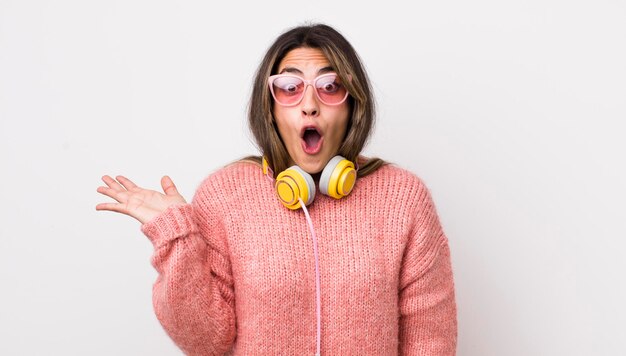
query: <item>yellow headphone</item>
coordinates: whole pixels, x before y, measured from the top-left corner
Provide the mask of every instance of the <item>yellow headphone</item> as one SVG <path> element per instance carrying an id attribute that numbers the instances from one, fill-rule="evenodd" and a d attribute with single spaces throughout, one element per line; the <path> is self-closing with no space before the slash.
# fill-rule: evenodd
<path id="1" fill-rule="evenodd" d="M 301 198 L 306 206 L 313 202 L 316 191 L 313 179 L 310 175 L 299 167 L 295 165 L 278 174 L 275 180 L 275 188 L 280 201 L 288 208 L 294 210 L 302 207 L 298 198 Z M 321 174 L 319 182 L 319 187 L 322 194 L 338 199 L 348 195 L 352 190 L 355 184 L 357 175 L 354 163 L 341 156 L 335 156 L 326 165 Z M 269 171 L 269 165 L 263 157 L 263 173 L 268 175 Z"/>

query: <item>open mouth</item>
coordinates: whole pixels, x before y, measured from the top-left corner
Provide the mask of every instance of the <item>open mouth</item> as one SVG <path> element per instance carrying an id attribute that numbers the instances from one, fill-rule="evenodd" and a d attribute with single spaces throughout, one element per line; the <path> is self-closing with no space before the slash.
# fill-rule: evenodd
<path id="1" fill-rule="evenodd" d="M 305 152 L 309 154 L 314 154 L 318 153 L 321 149 L 323 138 L 321 133 L 314 127 L 306 127 L 302 133 L 302 145 Z"/>

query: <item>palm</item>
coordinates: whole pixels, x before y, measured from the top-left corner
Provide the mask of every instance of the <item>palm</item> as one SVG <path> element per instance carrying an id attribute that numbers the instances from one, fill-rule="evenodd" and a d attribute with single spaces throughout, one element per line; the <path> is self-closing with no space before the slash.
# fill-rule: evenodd
<path id="1" fill-rule="evenodd" d="M 174 184 L 168 176 L 162 178 L 161 183 L 164 193 L 152 190 L 145 189 L 137 186 L 130 180 L 122 176 L 118 176 L 114 179 L 106 175 L 102 179 L 107 186 L 101 186 L 96 190 L 100 193 L 114 199 L 118 203 L 103 203 L 96 206 L 96 210 L 105 210 L 117 212 L 131 216 L 143 223 L 151 220 L 164 211 L 170 206 L 178 204 L 186 204 L 185 200 L 178 192 Z"/>

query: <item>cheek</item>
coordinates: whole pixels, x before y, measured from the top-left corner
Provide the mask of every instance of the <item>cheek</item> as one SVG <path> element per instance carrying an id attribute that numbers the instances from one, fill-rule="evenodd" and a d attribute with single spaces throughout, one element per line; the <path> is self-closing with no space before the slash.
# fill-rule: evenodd
<path id="1" fill-rule="evenodd" d="M 340 112 L 336 119 L 336 126 L 335 130 L 337 133 L 337 138 L 342 142 L 347 132 L 348 125 L 350 113 L 348 108 L 346 107 L 345 109 Z"/>
<path id="2" fill-rule="evenodd" d="M 292 124 L 293 120 L 289 120 L 289 111 L 282 107 L 278 106 L 274 108 L 273 114 L 276 124 L 277 129 L 279 134 L 283 140 L 283 141 L 288 140 L 291 138 L 289 134 L 292 130 Z"/>

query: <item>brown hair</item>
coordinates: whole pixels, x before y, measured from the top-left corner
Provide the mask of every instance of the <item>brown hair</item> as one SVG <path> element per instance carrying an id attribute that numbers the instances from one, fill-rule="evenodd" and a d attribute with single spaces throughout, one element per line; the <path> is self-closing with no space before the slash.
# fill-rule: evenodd
<path id="1" fill-rule="evenodd" d="M 358 162 L 359 166 L 358 176 L 362 177 L 373 172 L 386 163 L 379 158 L 365 159 L 359 155 L 368 139 L 375 120 L 375 108 L 369 79 L 354 48 L 340 33 L 331 27 L 323 24 L 315 24 L 295 27 L 281 34 L 269 48 L 256 73 L 248 113 L 249 126 L 258 147 L 275 173 L 288 169 L 290 157 L 276 128 L 272 111 L 273 100 L 267 84 L 268 77 L 276 73 L 280 62 L 291 50 L 303 47 L 321 49 L 350 93 L 348 100 L 351 112 L 346 135 L 338 153 L 352 162 Z M 246 160 L 261 161 L 249 156 Z"/>

